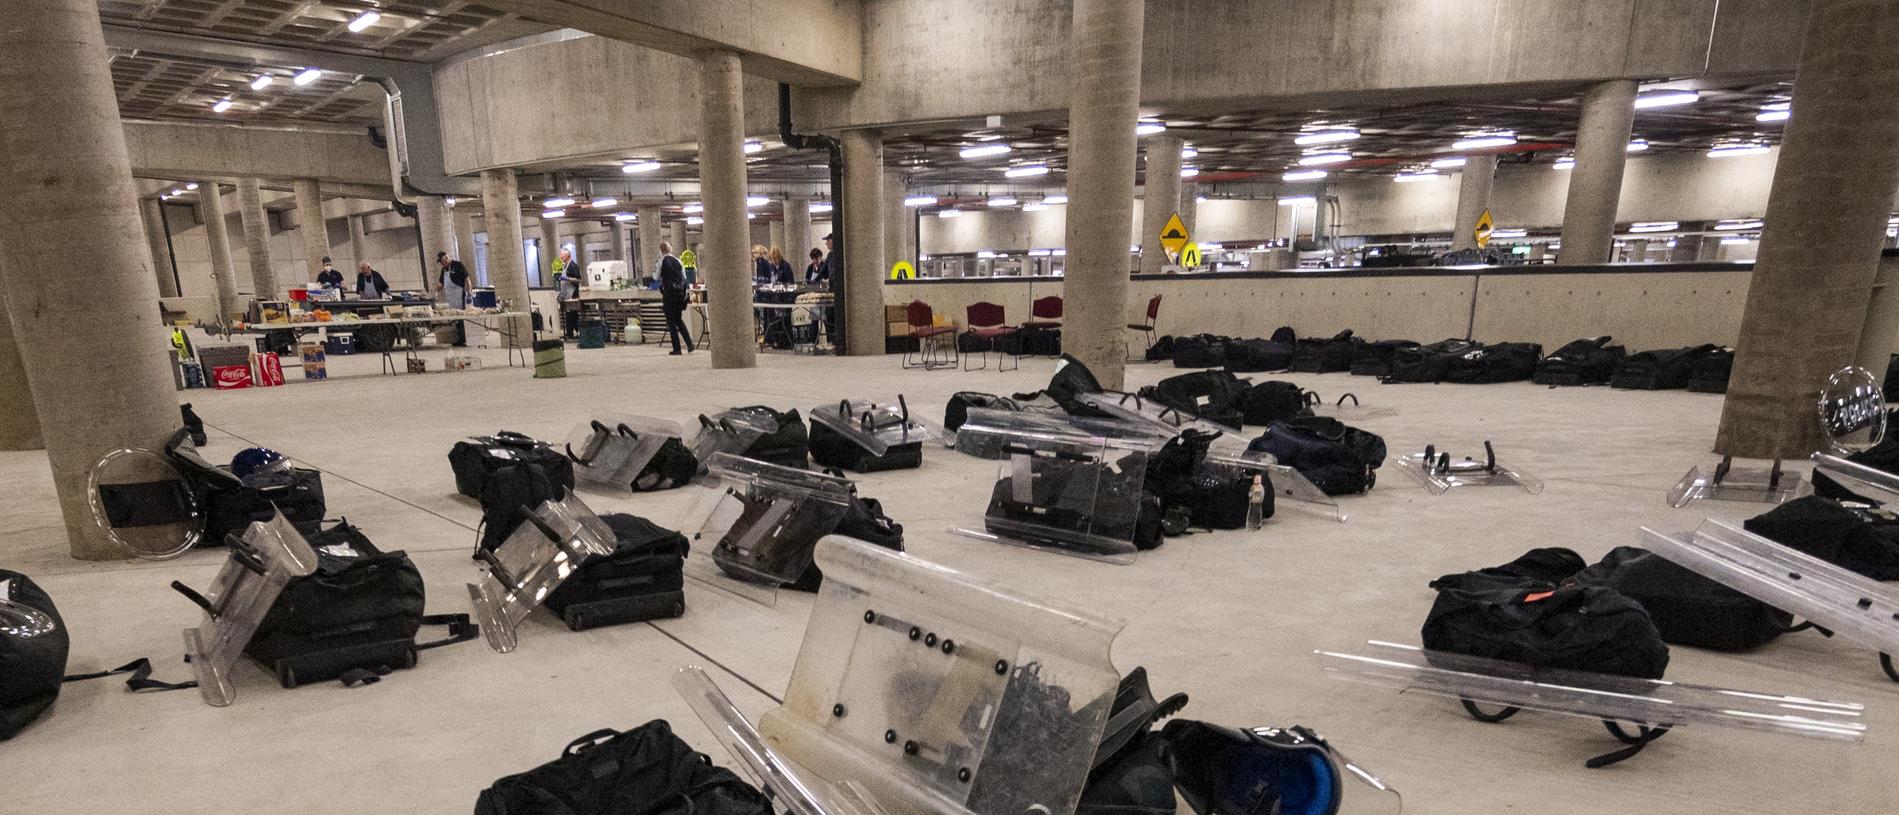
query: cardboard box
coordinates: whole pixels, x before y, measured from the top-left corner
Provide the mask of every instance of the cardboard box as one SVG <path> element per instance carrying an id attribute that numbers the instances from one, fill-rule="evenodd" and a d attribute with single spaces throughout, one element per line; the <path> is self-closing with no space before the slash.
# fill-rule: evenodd
<path id="1" fill-rule="evenodd" d="M 261 387 L 281 386 L 285 383 L 280 358 L 276 353 L 261 353 L 256 357 L 257 365 L 256 384 Z"/>
<path id="2" fill-rule="evenodd" d="M 253 379 L 251 370 L 248 365 L 227 365 L 210 368 L 214 388 L 220 390 L 241 389 L 253 387 Z"/>

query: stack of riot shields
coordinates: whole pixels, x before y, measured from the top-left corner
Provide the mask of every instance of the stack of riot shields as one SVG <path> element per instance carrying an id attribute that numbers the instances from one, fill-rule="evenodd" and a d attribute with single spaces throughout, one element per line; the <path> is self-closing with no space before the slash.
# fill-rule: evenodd
<path id="1" fill-rule="evenodd" d="M 616 546 L 616 535 L 572 492 L 557 500 L 548 500 L 524 516 L 526 520 L 495 551 L 479 550 L 477 556 L 485 561 L 489 570 L 480 582 L 467 584 L 476 620 L 491 649 L 501 653 L 511 652 L 517 645 L 517 628 L 550 593 L 574 573 L 589 556 L 611 556 Z"/>
<path id="2" fill-rule="evenodd" d="M 192 665 L 203 700 L 211 706 L 227 706 L 236 698 L 231 673 L 286 584 L 294 578 L 312 574 L 318 566 L 318 557 L 305 538 L 279 513 L 268 522 L 257 522 L 227 541 L 228 557 L 209 591 L 201 594 L 176 581 L 171 586 L 201 607 L 207 615 L 204 624 L 184 631 L 186 660 Z"/>
<path id="3" fill-rule="evenodd" d="M 683 438 L 683 431 L 677 423 L 643 416 L 613 415 L 583 421 L 568 433 L 564 450 L 572 461 L 577 484 L 602 489 L 631 490 L 642 472 L 669 439 Z"/>
<path id="4" fill-rule="evenodd" d="M 717 453 L 708 462 L 709 472 L 723 481 L 724 490 L 698 532 L 695 539 L 715 541 L 711 551 L 712 562 L 729 577 L 760 586 L 775 587 L 797 583 L 809 569 L 819 539 L 835 530 L 854 500 L 852 482 L 842 478 L 779 466 L 726 453 Z"/>
<path id="5" fill-rule="evenodd" d="M 1005 456 L 980 528 L 956 528 L 951 531 L 981 539 L 1010 543 L 1123 564 L 1132 562 L 1142 541 L 1159 541 L 1158 508 L 1144 513 L 1143 494 L 1148 457 L 1159 447 L 1154 438 L 1096 436 L 1075 427 L 1051 427 L 1046 418 L 1016 413 L 997 413 L 958 428 L 958 447 L 997 451 Z"/>
<path id="6" fill-rule="evenodd" d="M 1454 488 L 1465 487 L 1516 486 L 1532 494 L 1540 494 L 1544 488 L 1542 482 L 1529 474 L 1501 463 L 1496 456 L 1492 443 L 1488 439 L 1483 443 L 1484 457 L 1480 460 L 1467 456 L 1459 460 L 1429 444 L 1423 452 L 1399 457 L 1396 464 L 1417 479 L 1434 495 L 1440 495 Z"/>
<path id="7" fill-rule="evenodd" d="M 912 417 L 903 396 L 899 395 L 896 404 L 881 404 L 868 400 L 842 400 L 838 403 L 814 407 L 810 411 L 812 425 L 811 448 L 813 459 L 821 465 L 849 469 L 862 473 L 917 467 L 921 465 L 923 442 L 933 439 L 937 434 L 919 418 Z"/>

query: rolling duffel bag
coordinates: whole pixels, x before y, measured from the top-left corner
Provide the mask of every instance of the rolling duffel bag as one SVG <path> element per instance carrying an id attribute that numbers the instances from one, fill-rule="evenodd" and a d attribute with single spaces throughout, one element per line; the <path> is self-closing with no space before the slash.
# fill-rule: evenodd
<path id="1" fill-rule="evenodd" d="M 810 459 L 821 467 L 846 469 L 861 473 L 918 468 L 922 462 L 922 441 L 916 441 L 890 445 L 883 455 L 875 455 L 858 443 L 818 421 L 812 421 L 809 427 Z"/>
<path id="2" fill-rule="evenodd" d="M 1467 384 L 1491 384 L 1528 380 L 1533 376 L 1541 354 L 1541 345 L 1533 343 L 1496 343 L 1474 349 L 1452 360 L 1444 379 L 1449 382 Z"/>
<path id="3" fill-rule="evenodd" d="M 1354 336 L 1352 330 L 1347 329 L 1329 338 L 1321 339 L 1301 339 L 1296 342 L 1290 368 L 1293 372 L 1318 373 L 1342 372 L 1350 370 L 1357 348 L 1364 345 L 1364 341 Z"/>
<path id="4" fill-rule="evenodd" d="M 1364 343 L 1354 348 L 1349 372 L 1354 375 L 1382 377 L 1390 374 L 1394 357 L 1399 352 L 1418 348 L 1420 344 L 1414 341 L 1404 340 L 1386 340 Z"/>
<path id="5" fill-rule="evenodd" d="M 490 436 L 475 437 L 456 443 L 449 453 L 449 462 L 454 473 L 458 493 L 478 500 L 482 497 L 487 480 L 496 470 L 523 462 L 538 465 L 544 473 L 563 488 L 572 489 L 575 483 L 571 461 L 564 452 L 546 443 L 513 431 L 502 431 Z"/>
<path id="6" fill-rule="evenodd" d="M 1818 495 L 1812 495 L 1789 501 L 1743 523 L 1746 530 L 1796 550 L 1873 579 L 1882 581 L 1899 580 L 1899 524 L 1862 510 L 1846 507 L 1836 500 Z"/>
<path id="7" fill-rule="evenodd" d="M 1434 383 L 1442 381 L 1458 358 L 1480 347 L 1480 343 L 1459 339 L 1448 339 L 1418 347 L 1396 350 L 1393 355 L 1390 374 L 1380 380 L 1386 383 Z"/>
<path id="8" fill-rule="evenodd" d="M 558 758 L 533 770 L 501 778 L 480 794 L 475 806 L 475 815 L 772 815 L 773 809 L 767 796 L 675 735 L 665 720 L 654 720 L 630 731 L 601 730 L 579 737 L 567 745 Z"/>
<path id="9" fill-rule="evenodd" d="M 1226 371 L 1234 373 L 1248 373 L 1286 370 L 1290 367 L 1295 349 L 1291 344 L 1262 339 L 1247 339 L 1228 342 L 1223 352 Z"/>
<path id="10" fill-rule="evenodd" d="M 1275 380 L 1269 380 L 1251 386 L 1239 400 L 1244 424 L 1262 427 L 1300 417 L 1311 415 L 1311 402 L 1306 392 L 1294 383 Z"/>
<path id="11" fill-rule="evenodd" d="M 578 631 L 596 627 L 680 616 L 684 613 L 683 566 L 690 544 L 683 534 L 657 525 L 642 517 L 611 512 L 599 517 L 616 535 L 616 547 L 610 555 L 590 555 L 577 566 L 575 572 L 548 594 L 542 604 L 562 618 L 571 630 Z"/>
<path id="12" fill-rule="evenodd" d="M 809 434 L 805 422 L 797 409 L 781 412 L 766 406 L 758 405 L 735 408 L 733 410 L 765 417 L 776 423 L 775 429 L 758 438 L 741 454 L 745 457 L 781 466 L 806 470 L 809 466 Z"/>
<path id="13" fill-rule="evenodd" d="M 1624 346 L 1608 344 L 1612 337 L 1604 336 L 1576 340 L 1564 345 L 1538 363 L 1531 380 L 1537 384 L 1553 386 L 1577 386 L 1606 384 L 1626 354 Z"/>
<path id="14" fill-rule="evenodd" d="M 1576 576 L 1579 582 L 1607 586 L 1643 605 L 1664 643 L 1724 651 L 1746 651 L 1762 646 L 1791 629 L 1792 616 L 1642 548 L 1618 547 Z"/>
<path id="15" fill-rule="evenodd" d="M 378 675 L 416 665 L 416 637 L 424 620 L 425 588 L 419 571 L 403 551 L 382 552 L 358 529 L 345 520 L 308 538 L 319 559 L 316 572 L 289 580 L 247 644 L 245 653 L 274 673 L 284 688 L 341 677 L 355 670 Z"/>
<path id="16" fill-rule="evenodd" d="M 1700 355 L 1691 365 L 1687 389 L 1692 392 L 1713 393 L 1726 393 L 1734 361 L 1734 352 L 1731 348 L 1717 347 Z"/>
<path id="17" fill-rule="evenodd" d="M 1177 339 L 1174 345 L 1173 365 L 1177 368 L 1216 368 L 1224 366 L 1226 347 L 1231 338 L 1209 334 L 1201 334 Z"/>
<path id="18" fill-rule="evenodd" d="M 1140 388 L 1139 397 L 1167 406 L 1183 413 L 1238 430 L 1243 425 L 1242 401 L 1248 389 L 1247 383 L 1227 371 L 1210 370 L 1177 375 L 1163 379 L 1157 385 Z"/>
<path id="19" fill-rule="evenodd" d="M 0 569 L 0 742 L 10 739 L 51 708 L 59 694 L 70 648 L 69 635 L 53 601 L 37 584 L 19 572 Z"/>
<path id="20" fill-rule="evenodd" d="M 1685 388 L 1692 375 L 1694 365 L 1701 357 L 1718 347 L 1710 344 L 1685 348 L 1652 350 L 1629 355 L 1618 366 L 1610 381 L 1611 387 L 1619 389 L 1661 390 Z"/>
<path id="21" fill-rule="evenodd" d="M 1381 466 L 1386 454 L 1386 445 L 1381 437 L 1327 417 L 1307 416 L 1271 423 L 1265 433 L 1248 444 L 1249 451 L 1270 453 L 1281 464 L 1294 468 L 1327 495 L 1356 494 L 1368 491 L 1376 482 L 1375 470 Z"/>
<path id="22" fill-rule="evenodd" d="M 1540 547 L 1503 566 L 1439 577 L 1428 585 L 1439 593 L 1421 629 L 1422 645 L 1428 650 L 1507 661 L 1536 667 L 1582 671 L 1648 679 L 1661 679 L 1669 662 L 1669 651 L 1644 606 L 1611 587 L 1580 582 L 1574 578 L 1586 568 L 1581 557 L 1569 549 Z"/>

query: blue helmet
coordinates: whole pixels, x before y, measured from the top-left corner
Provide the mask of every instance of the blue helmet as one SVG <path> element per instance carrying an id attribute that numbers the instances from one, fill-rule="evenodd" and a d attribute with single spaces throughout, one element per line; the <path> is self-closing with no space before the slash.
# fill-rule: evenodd
<path id="1" fill-rule="evenodd" d="M 242 450 L 235 455 L 231 462 L 232 473 L 240 479 L 245 479 L 255 475 L 262 475 L 287 466 L 287 459 L 275 451 L 265 448 L 255 447 Z"/>

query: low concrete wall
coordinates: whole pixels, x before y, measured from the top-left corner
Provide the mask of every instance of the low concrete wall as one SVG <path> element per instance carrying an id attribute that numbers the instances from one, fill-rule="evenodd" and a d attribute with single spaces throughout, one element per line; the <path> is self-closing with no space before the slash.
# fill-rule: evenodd
<path id="1" fill-rule="evenodd" d="M 1149 297 L 1163 296 L 1157 328 L 1161 334 L 1214 333 L 1245 337 L 1266 337 L 1278 326 L 1289 325 L 1301 336 L 1329 335 L 1348 328 L 1369 339 L 1411 339 L 1425 342 L 1468 335 L 1480 341 L 1531 341 L 1551 349 L 1580 337 L 1607 334 L 1634 350 L 1736 341 L 1752 264 L 1691 264 L 1631 264 L 1584 267 L 1411 269 L 1135 277 L 1129 293 L 1128 322 L 1140 322 Z M 986 301 L 1003 305 L 1010 323 L 1028 319 L 1033 299 L 1063 294 L 1060 278 L 1014 278 L 982 280 L 886 282 L 884 301 L 895 306 L 919 298 L 961 325 L 967 305 Z"/>

